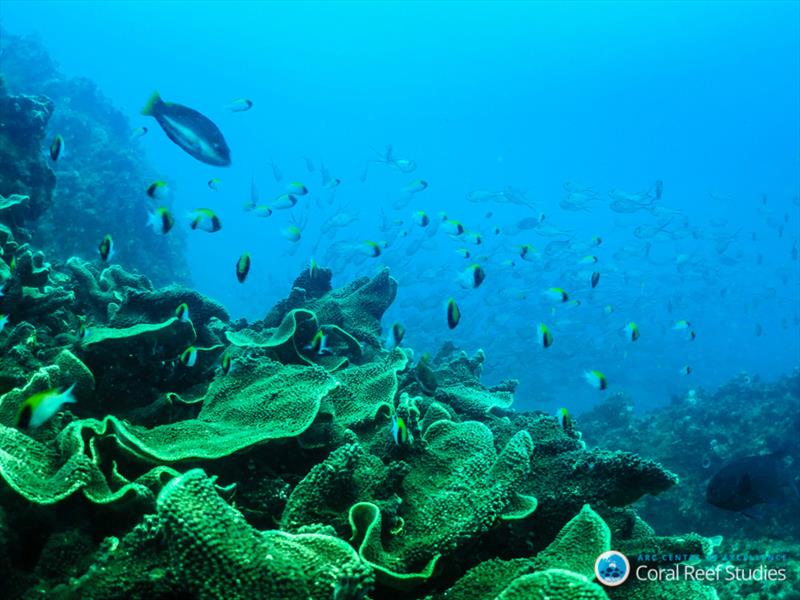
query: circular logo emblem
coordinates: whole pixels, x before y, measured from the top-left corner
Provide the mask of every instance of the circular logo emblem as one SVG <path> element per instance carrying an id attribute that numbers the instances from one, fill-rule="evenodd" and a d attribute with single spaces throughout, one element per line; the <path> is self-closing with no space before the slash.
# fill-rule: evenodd
<path id="1" fill-rule="evenodd" d="M 605 552 L 598 556 L 595 563 L 595 573 L 599 582 L 606 586 L 610 587 L 619 586 L 627 580 L 630 574 L 630 565 L 626 556 L 618 551 L 613 550 Z"/>

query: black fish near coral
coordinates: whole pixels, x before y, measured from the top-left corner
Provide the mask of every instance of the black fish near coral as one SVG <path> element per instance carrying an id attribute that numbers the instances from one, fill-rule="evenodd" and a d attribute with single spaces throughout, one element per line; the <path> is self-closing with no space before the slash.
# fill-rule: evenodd
<path id="1" fill-rule="evenodd" d="M 200 208 L 192 212 L 193 219 L 190 223 L 190 228 L 193 230 L 200 230 L 212 233 L 219 231 L 222 227 L 220 219 L 211 209 L 205 208 Z"/>
<path id="2" fill-rule="evenodd" d="M 251 258 L 249 253 L 244 252 L 237 261 L 236 266 L 236 276 L 239 283 L 244 283 L 250 270 L 251 264 Z"/>
<path id="3" fill-rule="evenodd" d="M 63 152 L 64 148 L 64 141 L 62 135 L 56 135 L 52 142 L 50 146 L 49 153 L 50 157 L 53 162 L 57 161 Z"/>
<path id="4" fill-rule="evenodd" d="M 719 508 L 730 511 L 744 511 L 760 504 L 780 503 L 797 496 L 797 489 L 780 453 L 765 455 L 744 457 L 730 462 L 717 472 L 709 482 L 706 493 L 707 502 Z"/>
<path id="5" fill-rule="evenodd" d="M 174 227 L 174 218 L 166 207 L 159 207 L 149 214 L 147 224 L 149 226 L 158 234 L 165 235 Z"/>
<path id="6" fill-rule="evenodd" d="M 100 257 L 103 262 L 108 262 L 112 257 L 114 252 L 113 247 L 113 240 L 111 236 L 107 234 L 103 239 L 99 245 L 98 249 Z"/>
<path id="7" fill-rule="evenodd" d="M 461 318 L 461 314 L 458 306 L 456 302 L 452 297 L 447 301 L 446 309 L 447 323 L 450 330 L 454 329 L 459 323 Z"/>
<path id="8" fill-rule="evenodd" d="M 221 131 L 212 121 L 194 109 L 176 103 L 164 102 L 158 92 L 154 92 L 142 110 L 142 115 L 154 117 L 168 137 L 172 141 L 197 160 L 214 166 L 227 166 L 231 164 L 230 150 Z"/>

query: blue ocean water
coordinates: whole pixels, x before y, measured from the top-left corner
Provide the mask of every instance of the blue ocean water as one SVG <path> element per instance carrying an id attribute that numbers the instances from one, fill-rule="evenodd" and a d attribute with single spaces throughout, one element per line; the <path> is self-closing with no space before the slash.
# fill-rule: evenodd
<path id="1" fill-rule="evenodd" d="M 608 378 L 606 394 L 627 393 L 641 406 L 660 403 L 695 386 L 715 387 L 743 370 L 770 380 L 800 363 L 800 240 L 800 5 L 794 2 L 502 3 L 260 3 L 2 2 L 2 26 L 12 33 L 37 33 L 68 75 L 88 76 L 137 125 L 151 130 L 139 143 L 155 168 L 169 184 L 176 216 L 202 206 L 214 209 L 224 224 L 220 233 L 189 232 L 187 251 L 196 288 L 224 303 L 233 315 L 257 319 L 289 291 L 292 280 L 311 260 L 334 268 L 336 285 L 389 266 L 401 287 L 385 324 L 403 322 L 408 346 L 434 353 L 446 339 L 471 352 L 481 347 L 486 353 L 485 380 L 520 379 L 516 406 L 551 410 L 565 404 L 577 411 L 595 402 L 600 392 L 587 385 L 582 373 L 597 368 Z M 233 165 L 222 169 L 199 163 L 176 147 L 140 109 L 155 88 L 166 99 L 199 109 L 221 128 L 231 148 Z M 284 192 L 287 182 L 302 181 L 311 191 L 294 209 L 263 219 L 243 210 L 253 180 L 264 202 Z M 440 211 L 482 237 L 480 247 L 450 236 L 438 224 Z M 477 289 L 463 289 L 458 276 L 472 263 L 483 264 L 487 280 Z M 389 143 L 395 156 L 414 160 L 418 167 L 408 174 L 378 161 Z M 244 285 L 234 278 L 234 262 L 245 249 L 253 256 L 252 272 Z M 444 305 L 449 296 L 457 300 L 463 317 L 456 330 L 447 329 Z M 637 197 L 648 206 L 630 214 L 612 210 L 613 201 Z M 552 302 L 542 293 L 555 285 L 581 304 Z M 536 343 L 536 326 L 547 324 L 555 341 L 547 350 Z M 388 243 L 377 259 L 362 253 L 365 239 Z M 249 112 L 230 112 L 225 105 L 242 96 L 254 102 Z M 303 228 L 300 242 L 285 240 L 280 231 L 294 222 Z M 333 190 L 322 187 L 321 164 L 343 183 Z M 143 194 L 141 223 L 131 223 L 132 235 L 144 235 L 148 198 Z M 642 334 L 635 343 L 627 340 L 622 328 L 633 320 Z M 413 212 L 424 210 L 433 222 L 424 229 L 412 221 Z M 412 196 L 403 189 L 419 177 L 430 185 Z M 690 320 L 695 339 L 672 326 Z M 524 244 L 535 247 L 531 261 L 519 256 Z M 86 240 L 86 257 L 93 256 L 97 240 Z M 222 181 L 218 192 L 206 186 L 213 176 Z M 654 201 L 656 181 L 663 181 L 663 195 Z M 601 273 L 596 289 L 589 284 L 593 271 Z M 279 167 L 283 181 L 276 181 L 270 161 Z M 597 256 L 596 265 L 580 262 L 587 255 Z M 456 251 L 469 248 L 469 260 Z"/>

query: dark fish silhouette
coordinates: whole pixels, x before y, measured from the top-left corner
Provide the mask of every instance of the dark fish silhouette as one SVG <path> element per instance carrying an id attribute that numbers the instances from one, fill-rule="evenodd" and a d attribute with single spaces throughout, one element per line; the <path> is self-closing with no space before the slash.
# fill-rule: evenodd
<path id="1" fill-rule="evenodd" d="M 230 151 L 222 133 L 214 123 L 202 114 L 188 107 L 174 103 L 164 102 L 156 91 L 154 92 L 142 110 L 142 115 L 153 116 L 169 138 L 191 156 L 204 163 L 219 166 L 227 166 L 231 164 Z"/>
<path id="2" fill-rule="evenodd" d="M 770 503 L 779 503 L 787 499 L 793 494 L 794 483 L 780 455 L 776 454 L 753 456 L 736 459 L 724 466 L 713 476 L 708 485 L 706 493 L 707 502 L 722 509 L 732 511 L 744 511 L 759 504 Z"/>

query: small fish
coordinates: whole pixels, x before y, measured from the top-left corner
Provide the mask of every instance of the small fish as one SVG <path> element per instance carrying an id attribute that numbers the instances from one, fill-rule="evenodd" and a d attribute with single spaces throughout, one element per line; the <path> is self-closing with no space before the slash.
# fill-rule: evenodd
<path id="1" fill-rule="evenodd" d="M 244 208 L 245 211 L 251 211 L 259 204 L 260 198 L 259 191 L 255 179 L 253 175 L 251 175 L 250 194 L 249 201 L 245 203 Z"/>
<path id="2" fill-rule="evenodd" d="M 280 169 L 274 161 L 270 159 L 266 164 L 271 167 L 273 173 L 273 177 L 276 182 L 281 182 L 283 178 L 283 174 Z"/>
<path id="3" fill-rule="evenodd" d="M 391 325 L 387 339 L 387 348 L 392 349 L 400 345 L 404 337 L 405 333 L 405 328 L 401 323 L 396 322 Z"/>
<path id="4" fill-rule="evenodd" d="M 193 218 L 190 224 L 191 230 L 200 230 L 212 233 L 219 231 L 222 227 L 220 219 L 211 209 L 205 208 L 201 208 L 193 211 L 191 215 Z"/>
<path id="5" fill-rule="evenodd" d="M 597 236 L 593 236 L 591 239 L 591 240 L 593 244 L 598 246 L 602 244 L 603 241 L 601 237 Z"/>
<path id="6" fill-rule="evenodd" d="M 153 212 L 149 213 L 146 225 L 152 228 L 157 234 L 165 235 L 174 227 L 174 218 L 166 207 L 158 207 Z"/>
<path id="7" fill-rule="evenodd" d="M 552 346 L 554 340 L 552 334 L 548 328 L 544 323 L 539 323 L 537 327 L 537 338 L 539 345 L 546 349 Z"/>
<path id="8" fill-rule="evenodd" d="M 503 198 L 503 192 L 497 192 L 485 190 L 475 190 L 467 193 L 466 197 L 469 202 L 477 203 L 482 202 L 487 202 L 493 200 L 499 200 Z"/>
<path id="9" fill-rule="evenodd" d="M 181 354 L 179 359 L 181 364 L 187 367 L 194 367 L 196 363 L 198 354 L 197 350 L 194 346 L 190 346 L 185 350 Z"/>
<path id="10" fill-rule="evenodd" d="M 420 179 L 416 179 L 408 184 L 403 188 L 403 191 L 413 194 L 423 191 L 428 188 L 428 183 L 424 180 Z"/>
<path id="11" fill-rule="evenodd" d="M 557 414 L 562 430 L 569 432 L 573 430 L 573 422 L 571 416 L 566 408 L 560 408 Z"/>
<path id="12" fill-rule="evenodd" d="M 159 180 L 155 181 L 149 185 L 146 191 L 147 194 L 150 198 L 160 200 L 164 200 L 168 197 L 169 193 L 169 189 L 168 185 L 165 181 Z"/>
<path id="13" fill-rule="evenodd" d="M 226 350 L 223 354 L 221 358 L 221 362 L 220 364 L 223 375 L 227 375 L 230 371 L 232 366 L 232 356 L 230 350 Z"/>
<path id="14" fill-rule="evenodd" d="M 415 368 L 415 378 L 420 387 L 425 395 L 430 396 L 434 396 L 435 392 L 438 387 L 438 383 L 435 375 L 429 365 L 430 355 L 425 353 L 420 359 Z"/>
<path id="15" fill-rule="evenodd" d="M 416 211 L 412 216 L 412 221 L 417 225 L 421 227 L 427 227 L 430 223 L 430 219 L 428 215 L 423 211 Z"/>
<path id="16" fill-rule="evenodd" d="M 236 266 L 236 276 L 239 283 L 244 283 L 248 275 L 251 265 L 251 258 L 249 252 L 244 252 L 237 261 Z"/>
<path id="17" fill-rule="evenodd" d="M 398 446 L 405 446 L 410 444 L 413 440 L 413 439 L 403 419 L 397 415 L 393 415 L 391 423 L 391 433 L 395 443 Z"/>
<path id="18" fill-rule="evenodd" d="M 530 244 L 520 245 L 520 250 L 519 255 L 522 259 L 528 261 L 532 261 L 537 253 L 536 249 Z"/>
<path id="19" fill-rule="evenodd" d="M 454 220 L 450 220 L 446 219 L 442 224 L 442 229 L 447 233 L 454 236 L 458 236 L 462 235 L 465 231 L 463 225 L 459 222 Z"/>
<path id="20" fill-rule="evenodd" d="M 473 232 L 465 232 L 463 239 L 467 242 L 476 245 L 482 245 L 482 238 L 479 233 Z"/>
<path id="21" fill-rule="evenodd" d="M 219 191 L 221 184 L 222 183 L 220 178 L 212 178 L 208 180 L 207 184 L 210 189 L 214 191 Z"/>
<path id="22" fill-rule="evenodd" d="M 189 308 L 187 303 L 181 303 L 176 309 L 175 314 L 179 321 L 184 322 L 190 322 L 190 317 Z"/>
<path id="23" fill-rule="evenodd" d="M 270 205 L 273 209 L 282 210 L 289 209 L 293 207 L 297 204 L 298 200 L 297 196 L 287 193 L 285 193 L 280 195 L 271 202 Z"/>
<path id="24" fill-rule="evenodd" d="M 311 258 L 309 262 L 308 273 L 310 279 L 314 280 L 319 273 L 319 266 L 315 259 Z"/>
<path id="25" fill-rule="evenodd" d="M 447 302 L 446 309 L 447 321 L 449 329 L 453 330 L 459 323 L 461 318 L 461 314 L 458 306 L 456 302 L 452 297 Z"/>
<path id="26" fill-rule="evenodd" d="M 393 166 L 399 171 L 403 173 L 409 173 L 413 172 L 416 168 L 416 162 L 410 159 L 404 159 L 400 158 L 393 161 Z"/>
<path id="27" fill-rule="evenodd" d="M 630 322 L 622 329 L 625 333 L 627 339 L 633 342 L 637 341 L 639 339 L 640 335 L 639 329 L 636 323 Z"/>
<path id="28" fill-rule="evenodd" d="M 143 125 L 132 130 L 130 138 L 131 142 L 139 139 L 148 133 L 149 129 Z"/>
<path id="29" fill-rule="evenodd" d="M 595 289 L 597 285 L 598 285 L 600 277 L 600 273 L 596 271 L 591 274 L 590 285 L 591 283 L 591 288 Z"/>
<path id="30" fill-rule="evenodd" d="M 75 383 L 64 390 L 52 389 L 37 393 L 27 398 L 19 407 L 16 417 L 16 427 L 21 428 L 38 428 L 56 414 L 64 404 L 77 403 L 73 393 Z"/>
<path id="31" fill-rule="evenodd" d="M 614 307 L 611 305 L 605 305 L 603 311 L 604 309 L 605 314 L 610 314 L 614 312 Z"/>
<path id="32" fill-rule="evenodd" d="M 291 242 L 298 242 L 301 238 L 301 230 L 297 226 L 291 225 L 284 228 L 280 231 L 281 235 L 286 239 Z"/>
<path id="33" fill-rule="evenodd" d="M 476 289 L 482 284 L 486 277 L 486 273 L 482 266 L 476 263 L 469 266 L 459 275 L 458 280 L 462 288 L 469 289 Z"/>
<path id="34" fill-rule="evenodd" d="M 333 189 L 337 187 L 341 184 L 341 179 L 339 178 L 334 177 L 329 179 L 323 184 L 323 188 L 326 189 Z"/>
<path id="35" fill-rule="evenodd" d="M 557 287 L 552 287 L 544 292 L 544 295 L 551 300 L 564 303 L 568 301 L 569 297 L 566 291 L 561 288 Z"/>
<path id="36" fill-rule="evenodd" d="M 686 376 L 688 376 L 692 371 L 692 367 L 688 365 L 684 365 L 680 370 L 681 375 Z"/>
<path id="37" fill-rule="evenodd" d="M 402 173 L 408 173 L 413 172 L 416 168 L 416 162 L 410 159 L 396 158 L 393 153 L 393 149 L 391 145 L 387 145 L 385 151 L 377 162 L 382 162 Z"/>
<path id="38" fill-rule="evenodd" d="M 63 137 L 60 134 L 56 135 L 51 144 L 49 150 L 50 157 L 53 162 L 57 161 L 64 151 L 65 146 Z"/>
<path id="39" fill-rule="evenodd" d="M 680 320 L 676 322 L 675 322 L 672 327 L 673 330 L 685 330 L 690 328 L 691 327 L 691 323 L 689 321 L 685 320 Z"/>
<path id="40" fill-rule="evenodd" d="M 327 347 L 327 343 L 328 337 L 321 328 L 319 329 L 309 344 L 303 347 L 307 350 L 311 350 L 315 355 L 322 355 L 331 354 L 331 351 Z"/>
<path id="41" fill-rule="evenodd" d="M 9 319 L 8 315 L 0 314 L 0 332 L 2 332 L 9 321 Z"/>
<path id="42" fill-rule="evenodd" d="M 91 334 L 90 328 L 86 327 L 85 323 L 81 323 L 78 330 L 78 339 L 82 342 L 86 340 Z"/>
<path id="43" fill-rule="evenodd" d="M 501 262 L 501 266 L 510 267 L 514 267 L 516 266 L 516 262 L 512 259 L 506 259 Z"/>
<path id="44" fill-rule="evenodd" d="M 363 254 L 364 253 L 368 256 L 375 258 L 381 255 L 381 245 L 373 241 L 367 240 L 361 246 Z"/>
<path id="45" fill-rule="evenodd" d="M 605 390 L 608 386 L 606 377 L 599 371 L 595 370 L 591 370 L 584 373 L 584 377 L 589 384 L 593 387 L 598 390 Z"/>
<path id="46" fill-rule="evenodd" d="M 693 330 L 691 330 L 689 334 L 689 337 L 690 341 L 694 341 L 696 339 L 697 335 L 695 331 Z"/>
<path id="47" fill-rule="evenodd" d="M 466 259 L 470 258 L 471 254 L 469 249 L 465 248 L 460 248 L 455 251 L 461 256 L 461 257 Z"/>
<path id="48" fill-rule="evenodd" d="M 260 218 L 265 218 L 270 217 L 273 213 L 272 209 L 266 205 L 255 206 L 252 210 L 252 213 L 256 216 Z"/>
<path id="49" fill-rule="evenodd" d="M 98 247 L 100 257 L 103 262 L 109 262 L 113 256 L 114 252 L 113 245 L 113 240 L 110 234 L 106 234 L 101 242 Z"/>
<path id="50" fill-rule="evenodd" d="M 656 201 L 660 200 L 662 196 L 663 190 L 663 181 L 661 180 L 657 180 L 654 185 L 654 192 Z"/>
<path id="51" fill-rule="evenodd" d="M 226 105 L 226 108 L 232 112 L 243 112 L 247 111 L 251 109 L 253 105 L 252 101 L 246 98 L 241 98 L 233 101 Z"/>
<path id="52" fill-rule="evenodd" d="M 209 119 L 197 111 L 182 105 L 163 101 L 158 93 L 154 91 L 142 111 L 142 115 L 154 117 L 169 139 L 194 158 L 204 163 L 219 166 L 227 166 L 231 164 L 230 150 L 219 128 Z"/>
<path id="53" fill-rule="evenodd" d="M 581 264 L 593 264 L 598 262 L 598 258 L 596 256 L 592 255 L 587 255 L 582 258 L 579 262 Z"/>
<path id="54" fill-rule="evenodd" d="M 286 192 L 290 195 L 302 196 L 308 194 L 308 188 L 304 184 L 297 182 L 292 182 L 287 185 Z"/>

